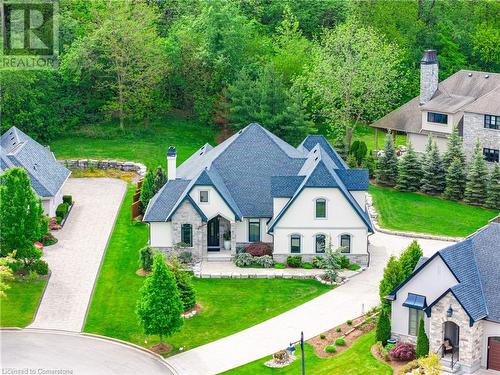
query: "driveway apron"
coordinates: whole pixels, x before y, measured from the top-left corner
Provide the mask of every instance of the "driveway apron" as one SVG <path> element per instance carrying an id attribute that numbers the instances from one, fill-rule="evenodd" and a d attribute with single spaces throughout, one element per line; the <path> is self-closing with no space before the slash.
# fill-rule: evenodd
<path id="1" fill-rule="evenodd" d="M 75 203 L 62 230 L 54 233 L 58 240 L 55 245 L 45 248 L 43 258 L 48 262 L 51 274 L 48 284 L 33 322 L 29 327 L 73 331 L 78 332 L 82 330 L 84 321 L 94 285 L 104 253 L 126 190 L 126 183 L 122 180 L 106 178 L 69 178 L 63 189 L 63 193 L 72 195 Z"/>

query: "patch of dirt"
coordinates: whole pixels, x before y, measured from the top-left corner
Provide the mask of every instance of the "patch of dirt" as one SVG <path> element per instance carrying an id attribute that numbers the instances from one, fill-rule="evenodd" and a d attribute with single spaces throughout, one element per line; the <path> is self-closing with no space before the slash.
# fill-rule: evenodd
<path id="1" fill-rule="evenodd" d="M 173 349 L 172 345 L 163 343 L 162 345 L 161 343 L 150 347 L 150 350 L 157 354 L 161 354 L 159 355 L 170 353 Z"/>
<path id="2" fill-rule="evenodd" d="M 374 357 L 378 360 L 390 366 L 393 370 L 393 374 L 396 375 L 398 374 L 399 369 L 411 361 L 398 361 L 392 360 L 386 361 L 380 354 L 377 348 L 377 344 L 374 344 L 371 348 L 371 352 Z"/>
<path id="3" fill-rule="evenodd" d="M 196 304 L 193 308 L 184 312 L 183 314 L 188 315 L 186 314 L 190 314 L 194 312 L 197 313 L 202 309 L 202 305 L 200 304 Z"/>
<path id="4" fill-rule="evenodd" d="M 146 271 L 142 268 L 139 268 L 136 272 L 137 275 L 143 277 L 144 277 L 150 274 L 152 272 L 150 271 Z"/>

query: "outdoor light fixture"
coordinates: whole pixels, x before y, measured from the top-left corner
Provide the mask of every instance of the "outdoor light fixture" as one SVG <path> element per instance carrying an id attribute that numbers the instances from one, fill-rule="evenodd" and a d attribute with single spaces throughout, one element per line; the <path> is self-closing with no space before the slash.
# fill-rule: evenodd
<path id="1" fill-rule="evenodd" d="M 452 317 L 453 313 L 453 308 L 452 310 L 451 304 L 449 308 L 447 311 L 447 315 L 448 317 Z"/>

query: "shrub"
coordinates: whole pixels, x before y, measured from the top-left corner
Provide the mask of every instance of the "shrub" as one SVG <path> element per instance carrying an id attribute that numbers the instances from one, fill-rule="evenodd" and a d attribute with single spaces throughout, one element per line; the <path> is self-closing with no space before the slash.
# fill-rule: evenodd
<path id="1" fill-rule="evenodd" d="M 440 375 L 441 373 L 441 369 L 440 362 L 438 356 L 434 353 L 430 353 L 427 357 L 419 359 L 418 362 L 420 366 L 420 367 L 426 375 Z"/>
<path id="2" fill-rule="evenodd" d="M 63 218 L 59 216 L 57 216 L 56 219 L 57 225 L 58 223 L 59 227 L 62 222 Z"/>
<path id="3" fill-rule="evenodd" d="M 350 264 L 348 268 L 349 270 L 354 271 L 358 270 L 362 267 L 360 265 L 356 264 Z"/>
<path id="4" fill-rule="evenodd" d="M 35 272 L 39 275 L 47 275 L 48 273 L 49 268 L 48 267 L 48 263 L 41 259 L 36 259 L 29 267 L 29 271 L 31 272 Z"/>
<path id="5" fill-rule="evenodd" d="M 328 353 L 335 353 L 336 351 L 336 346 L 334 345 L 327 345 L 324 349 L 325 352 Z"/>
<path id="6" fill-rule="evenodd" d="M 348 320 L 346 321 L 347 325 L 351 326 L 352 324 L 352 320 Z"/>
<path id="7" fill-rule="evenodd" d="M 247 267 L 253 264 L 253 256 L 248 253 L 240 253 L 236 255 L 235 259 L 234 263 L 235 261 L 236 266 L 241 267 Z"/>
<path id="8" fill-rule="evenodd" d="M 389 351 L 385 348 L 384 347 L 380 341 L 379 340 L 376 344 L 376 347 L 380 356 L 386 361 L 388 361 L 390 360 L 388 352 Z"/>
<path id="9" fill-rule="evenodd" d="M 349 267 L 350 263 L 349 259 L 345 256 L 340 256 L 339 259 L 339 264 L 340 268 L 345 269 L 347 269 Z"/>
<path id="10" fill-rule="evenodd" d="M 71 205 L 73 203 L 72 198 L 72 196 L 70 195 L 63 195 L 63 203 L 68 203 L 66 204 Z"/>
<path id="11" fill-rule="evenodd" d="M 396 360 L 403 361 L 410 361 L 415 359 L 416 357 L 415 345 L 408 343 L 403 343 L 399 342 L 395 346 L 389 353 L 391 357 L 392 358 Z"/>
<path id="12" fill-rule="evenodd" d="M 338 275 L 338 270 L 340 267 L 339 260 L 340 256 L 340 252 L 337 250 L 333 250 L 330 245 L 326 249 L 324 258 L 325 264 L 325 277 L 332 282 L 336 282 Z"/>
<path id="13" fill-rule="evenodd" d="M 396 345 L 391 343 L 390 345 L 389 343 L 386 345 L 385 346 L 386 351 L 388 351 L 392 350 L 395 346 Z"/>
<path id="14" fill-rule="evenodd" d="M 429 340 L 426 334 L 424 324 L 423 318 L 421 318 L 419 324 L 419 325 L 416 348 L 416 354 L 417 358 L 421 358 L 427 356 L 429 353 Z"/>
<path id="15" fill-rule="evenodd" d="M 184 251 L 180 253 L 178 257 L 179 261 L 184 264 L 190 264 L 192 261 L 193 257 L 191 252 L 187 251 Z"/>
<path id="16" fill-rule="evenodd" d="M 302 261 L 302 260 L 301 256 L 288 256 L 287 259 L 287 264 L 289 267 L 296 268 L 300 268 Z"/>
<path id="17" fill-rule="evenodd" d="M 277 269 L 284 269 L 286 268 L 286 264 L 282 263 L 275 263 L 274 268 Z"/>
<path id="18" fill-rule="evenodd" d="M 384 346 L 387 344 L 387 340 L 390 339 L 391 333 L 391 325 L 389 317 L 387 312 L 386 311 L 382 311 L 379 316 L 378 319 L 376 330 L 376 339 L 377 341 L 381 341 Z"/>
<path id="19" fill-rule="evenodd" d="M 314 268 L 312 264 L 308 262 L 303 262 L 305 263 L 302 263 L 301 267 L 304 269 L 312 269 Z"/>
<path id="20" fill-rule="evenodd" d="M 54 244 L 58 241 L 57 240 L 50 232 L 48 233 L 47 233 L 42 237 L 42 241 L 41 241 L 44 246 L 49 246 Z"/>
<path id="21" fill-rule="evenodd" d="M 53 217 L 49 219 L 48 228 L 48 230 L 60 230 L 61 228 L 60 224 L 58 223 L 57 218 Z"/>
<path id="22" fill-rule="evenodd" d="M 341 332 L 341 327 L 337 327 L 336 330 L 336 332 Z"/>
<path id="23" fill-rule="evenodd" d="M 312 259 L 312 264 L 314 267 L 315 268 L 321 269 L 325 268 L 325 262 L 323 258 L 323 257 L 318 256 L 314 256 Z"/>
<path id="24" fill-rule="evenodd" d="M 285 350 L 281 350 L 273 354 L 273 358 L 274 362 L 281 364 L 282 364 L 286 363 L 289 359 L 289 355 L 287 351 Z"/>
<path id="25" fill-rule="evenodd" d="M 414 361 L 409 362 L 403 366 L 398 369 L 398 375 L 405 375 L 412 372 L 414 370 L 419 368 L 420 367 L 418 361 L 416 360 L 412 360 Z"/>
<path id="26" fill-rule="evenodd" d="M 327 337 L 323 334 L 320 334 L 320 339 L 324 339 Z"/>
<path id="27" fill-rule="evenodd" d="M 245 247 L 244 252 L 256 257 L 267 255 L 271 256 L 272 254 L 272 248 L 271 244 L 262 242 L 255 242 L 250 244 Z"/>
<path id="28" fill-rule="evenodd" d="M 150 246 L 146 246 L 140 249 L 140 251 L 139 266 L 145 271 L 151 271 L 152 266 L 153 262 L 153 250 Z"/>
<path id="29" fill-rule="evenodd" d="M 256 263 L 264 268 L 272 268 L 274 264 L 274 260 L 273 260 L 272 256 L 266 255 L 265 255 L 258 257 L 254 257 L 253 259 L 255 262 Z"/>
<path id="30" fill-rule="evenodd" d="M 339 338 L 335 340 L 335 345 L 338 346 L 345 346 L 346 344 L 346 342 L 344 338 Z"/>
<path id="31" fill-rule="evenodd" d="M 56 216 L 62 218 L 63 220 L 66 216 L 68 212 L 69 205 L 66 203 L 63 203 L 59 204 L 56 210 Z"/>
<path id="32" fill-rule="evenodd" d="M 194 288 L 192 282 L 191 275 L 187 272 L 177 269 L 174 271 L 174 275 L 179 293 L 180 298 L 183 305 L 184 311 L 190 310 L 195 306 L 196 302 L 196 296 Z"/>

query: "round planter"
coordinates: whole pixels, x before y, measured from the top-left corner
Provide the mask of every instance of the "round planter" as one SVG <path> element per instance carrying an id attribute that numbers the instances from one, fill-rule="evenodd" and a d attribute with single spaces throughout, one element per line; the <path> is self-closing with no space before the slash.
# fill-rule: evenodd
<path id="1" fill-rule="evenodd" d="M 224 240 L 224 249 L 226 250 L 230 250 L 231 246 L 231 241 L 229 240 Z"/>

